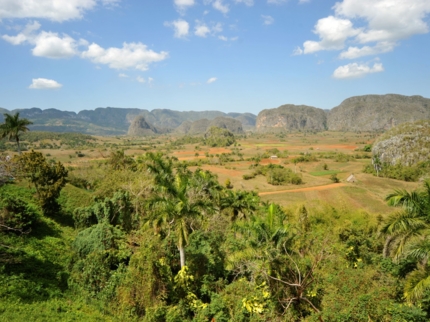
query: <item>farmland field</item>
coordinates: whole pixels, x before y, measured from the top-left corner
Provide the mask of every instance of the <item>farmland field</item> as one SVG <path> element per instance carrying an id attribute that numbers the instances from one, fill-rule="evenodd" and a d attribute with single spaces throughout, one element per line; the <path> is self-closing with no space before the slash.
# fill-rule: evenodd
<path id="1" fill-rule="evenodd" d="M 237 137 L 237 143 L 232 147 L 205 147 L 196 137 L 192 144 L 181 144 L 181 138 L 172 135 L 144 138 L 122 137 L 93 137 L 93 140 L 81 141 L 77 145 L 69 144 L 62 144 L 61 140 L 48 140 L 45 135 L 43 140 L 27 142 L 28 148 L 41 152 L 50 159 L 64 163 L 72 172 L 90 167 L 109 158 L 113 151 L 123 150 L 126 155 L 136 158 L 147 152 L 162 152 L 187 164 L 192 169 L 200 168 L 211 171 L 218 176 L 218 180 L 223 185 L 228 179 L 234 189 L 257 191 L 263 200 L 275 202 L 285 206 L 307 203 L 328 203 L 344 207 L 359 208 L 374 214 L 385 214 L 390 211 L 384 200 L 385 196 L 395 189 L 416 189 L 419 184 L 378 177 L 363 173 L 364 166 L 370 163 L 371 152 L 364 152 L 364 146 L 373 142 L 376 136 L 372 133 L 355 133 L 333 132 L 305 133 L 296 133 L 258 134 L 254 133 Z M 302 179 L 302 184 L 271 185 L 265 176 L 259 174 L 248 180 L 244 180 L 244 175 L 251 174 L 256 165 L 266 166 L 272 164 L 288 168 Z M 354 183 L 349 183 L 345 181 L 352 173 L 358 181 Z M 13 153 L 14 146 L 9 144 L 10 150 L 2 153 Z M 340 183 L 333 183 L 332 178 L 334 174 Z"/>

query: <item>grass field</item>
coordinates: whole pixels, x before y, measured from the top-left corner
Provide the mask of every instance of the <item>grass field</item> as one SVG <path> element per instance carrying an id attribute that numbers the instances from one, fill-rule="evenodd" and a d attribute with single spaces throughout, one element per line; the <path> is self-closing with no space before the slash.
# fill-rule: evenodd
<path id="1" fill-rule="evenodd" d="M 200 167 L 216 174 L 222 185 L 229 179 L 234 189 L 256 190 L 263 200 L 276 202 L 285 206 L 295 204 L 311 203 L 329 204 L 333 206 L 359 208 L 370 213 L 385 215 L 392 211 L 384 201 L 386 195 L 396 189 L 416 189 L 421 184 L 376 177 L 363 173 L 364 166 L 370 163 L 370 153 L 363 151 L 364 146 L 373 142 L 376 134 L 367 133 L 319 132 L 321 133 L 310 133 L 249 134 L 239 137 L 236 145 L 226 148 L 210 148 L 199 143 L 174 145 L 177 137 L 170 135 L 149 138 L 113 137 L 97 137 L 87 145 L 75 146 L 71 148 L 57 140 L 55 144 L 56 148 L 47 148 L 50 142 L 46 139 L 41 142 L 32 142 L 29 148 L 42 152 L 47 158 L 64 163 L 66 167 L 77 169 L 108 159 L 112 151 L 124 150 L 127 155 L 136 157 L 148 151 L 161 151 L 181 161 L 191 162 L 206 161 Z M 299 185 L 274 186 L 268 183 L 266 177 L 259 175 L 249 180 L 244 180 L 243 175 L 252 173 L 250 166 L 257 164 L 264 165 L 275 164 L 289 168 L 303 179 L 303 183 Z M 301 156 L 314 156 L 314 161 L 294 163 L 294 159 Z M 346 182 L 346 178 L 353 173 L 358 181 L 351 184 Z M 335 185 L 330 178 L 335 173 L 341 182 Z M 10 144 L 9 151 L 2 151 L 3 154 L 13 154 L 14 145 Z M 229 155 L 229 161 L 221 161 L 223 153 Z M 277 159 L 269 159 L 273 155 L 278 155 Z M 189 167 L 195 170 L 197 165 Z"/>

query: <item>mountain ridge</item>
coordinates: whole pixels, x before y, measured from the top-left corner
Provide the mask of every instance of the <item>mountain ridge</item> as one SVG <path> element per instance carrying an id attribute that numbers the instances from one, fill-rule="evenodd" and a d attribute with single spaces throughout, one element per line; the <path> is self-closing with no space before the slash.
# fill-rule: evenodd
<path id="1" fill-rule="evenodd" d="M 342 131 L 383 131 L 402 123 L 430 119 L 430 99 L 418 95 L 408 96 L 396 94 L 386 94 L 384 95 L 366 95 L 349 97 L 330 110 L 304 105 L 285 104 L 277 108 L 263 109 L 257 116 L 251 113 L 244 113 L 213 111 L 179 111 L 167 109 L 155 109 L 150 111 L 145 109 L 110 107 L 99 107 L 93 110 L 84 110 L 77 112 L 63 111 L 52 108 L 43 110 L 36 107 L 25 109 L 8 110 L 0 107 L 0 122 L 3 122 L 3 113 L 11 113 L 20 112 L 22 117 L 33 121 L 30 130 L 62 132 L 77 132 L 96 135 L 126 135 L 133 120 L 138 116 L 142 116 L 148 124 L 158 130 L 158 133 L 174 132 L 179 133 L 203 133 L 216 118 L 226 118 L 237 122 L 230 121 L 237 129 L 239 121 L 242 125 L 243 130 L 272 131 L 321 131 L 325 130 Z"/>

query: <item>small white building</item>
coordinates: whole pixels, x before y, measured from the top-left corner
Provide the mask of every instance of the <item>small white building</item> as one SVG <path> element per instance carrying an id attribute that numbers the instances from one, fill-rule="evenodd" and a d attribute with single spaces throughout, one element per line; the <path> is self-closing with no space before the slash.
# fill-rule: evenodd
<path id="1" fill-rule="evenodd" d="M 273 155 L 269 157 L 271 158 L 269 159 L 274 160 L 279 158 L 275 155 Z"/>
<path id="2" fill-rule="evenodd" d="M 352 173 L 347 179 L 346 181 L 350 183 L 354 183 L 357 182 L 357 181 L 354 175 Z"/>

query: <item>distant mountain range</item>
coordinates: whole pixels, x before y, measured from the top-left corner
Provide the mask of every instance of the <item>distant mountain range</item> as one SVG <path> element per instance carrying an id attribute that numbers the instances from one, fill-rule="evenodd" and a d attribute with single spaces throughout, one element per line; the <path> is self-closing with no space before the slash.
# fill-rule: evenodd
<path id="1" fill-rule="evenodd" d="M 34 123 L 29 129 L 38 131 L 77 132 L 99 135 L 126 135 L 133 122 L 131 133 L 139 133 L 144 134 L 173 132 L 177 133 L 190 134 L 204 133 L 208 127 L 214 125 L 227 128 L 234 132 L 239 133 L 243 130 L 269 131 L 287 131 L 304 130 L 319 131 L 324 130 L 347 131 L 378 131 L 385 130 L 402 123 L 430 119 L 430 99 L 419 96 L 405 96 L 394 94 L 385 95 L 367 95 L 348 98 L 339 105 L 330 110 L 324 110 L 316 107 L 301 105 L 283 105 L 277 108 L 262 110 L 258 116 L 250 113 L 225 113 L 218 111 L 177 111 L 166 109 L 158 109 L 150 111 L 141 109 L 108 107 L 91 110 L 84 110 L 77 113 L 50 109 L 31 108 L 10 111 L 0 108 L 0 122 L 3 122 L 3 113 L 11 113 L 20 112 L 20 116 L 29 119 Z M 140 127 L 149 131 L 138 131 Z M 133 123 L 138 115 L 138 120 Z"/>
<path id="2" fill-rule="evenodd" d="M 218 111 L 187 111 L 183 112 L 166 109 L 158 109 L 150 111 L 141 109 L 105 107 L 92 110 L 84 110 L 77 113 L 73 112 L 62 111 L 55 109 L 47 109 L 43 110 L 39 108 L 8 110 L 0 108 L 0 123 L 4 120 L 3 113 L 13 114 L 20 111 L 20 117 L 30 119 L 34 123 L 29 128 L 34 131 L 73 132 L 78 132 L 97 135 L 126 135 L 132 122 L 137 116 L 141 116 L 151 129 L 153 133 L 161 133 L 172 132 L 185 122 L 198 122 L 201 120 L 206 120 L 210 123 L 211 121 L 221 117 L 231 119 L 237 126 L 241 126 L 245 129 L 255 128 L 256 115 L 249 113 L 225 113 Z"/>

